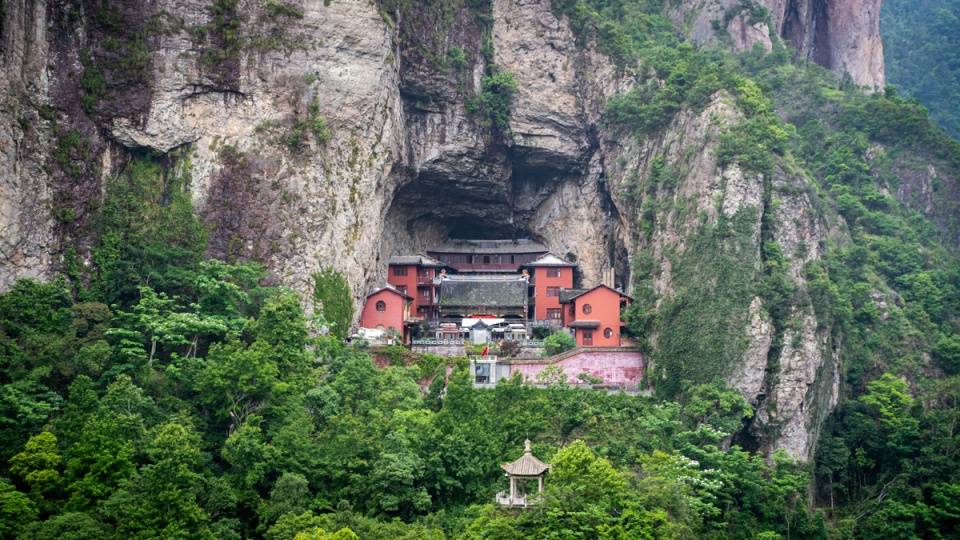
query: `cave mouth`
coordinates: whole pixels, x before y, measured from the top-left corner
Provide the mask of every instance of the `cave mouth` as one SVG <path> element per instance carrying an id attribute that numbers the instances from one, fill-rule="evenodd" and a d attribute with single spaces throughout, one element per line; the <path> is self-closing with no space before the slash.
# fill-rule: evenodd
<path id="1" fill-rule="evenodd" d="M 532 218 L 540 207 L 568 177 L 582 172 L 545 164 L 533 166 L 514 154 L 507 152 L 468 166 L 464 163 L 446 163 L 421 171 L 398 190 L 387 213 L 381 255 L 385 257 L 401 254 L 422 253 L 451 239 L 478 240 L 516 240 L 527 239 L 542 243 L 545 236 L 531 227 Z"/>

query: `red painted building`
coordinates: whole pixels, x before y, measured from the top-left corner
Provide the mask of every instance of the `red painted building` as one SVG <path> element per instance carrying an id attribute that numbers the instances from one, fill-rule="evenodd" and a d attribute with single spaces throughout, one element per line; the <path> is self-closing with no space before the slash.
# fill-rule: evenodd
<path id="1" fill-rule="evenodd" d="M 575 340 L 578 347 L 617 347 L 621 344 L 620 335 L 623 324 L 621 320 L 621 311 L 624 304 L 631 301 L 630 297 L 605 285 L 600 285 L 590 289 L 567 289 L 561 291 L 560 302 L 563 306 L 562 313 L 563 326 L 573 330 Z"/>
<path id="2" fill-rule="evenodd" d="M 374 291 L 367 296 L 360 319 L 360 326 L 364 328 L 377 329 L 394 329 L 405 341 L 405 322 L 408 318 L 411 304 L 413 300 L 410 296 L 388 286 Z"/>
<path id="3" fill-rule="evenodd" d="M 421 319 L 436 319 L 439 315 L 439 276 L 445 265 L 431 258 L 420 255 L 412 256 L 395 256 L 390 258 L 387 278 L 387 282 L 399 291 L 412 297 L 412 303 L 410 317 Z"/>
<path id="4" fill-rule="evenodd" d="M 573 288 L 575 265 L 567 262 L 551 254 L 547 254 L 531 262 L 521 266 L 530 270 L 531 276 L 530 282 L 532 287 L 532 319 L 539 321 L 554 321 L 558 327 L 562 320 L 562 307 L 560 301 L 560 290 Z"/>

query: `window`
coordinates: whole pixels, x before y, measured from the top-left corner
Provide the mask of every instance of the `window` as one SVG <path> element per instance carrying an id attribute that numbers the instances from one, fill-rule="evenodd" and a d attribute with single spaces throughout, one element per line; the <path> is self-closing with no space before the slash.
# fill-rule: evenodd
<path id="1" fill-rule="evenodd" d="M 490 256 L 483 256 L 483 264 L 490 264 L 491 260 Z"/>
<path id="2" fill-rule="evenodd" d="M 557 308 L 550 308 L 546 310 L 547 315 L 547 319 L 554 320 L 559 320 L 561 317 L 561 309 Z"/>
<path id="3" fill-rule="evenodd" d="M 375 307 L 376 307 L 376 311 L 380 312 L 384 312 L 386 309 L 386 303 L 382 300 L 376 302 Z"/>
<path id="4" fill-rule="evenodd" d="M 431 271 L 428 269 L 425 269 L 421 270 L 420 275 L 422 278 L 429 279 L 431 276 Z"/>
<path id="5" fill-rule="evenodd" d="M 547 287 L 546 290 L 546 296 L 549 297 L 559 297 L 559 293 L 560 289 L 559 287 Z"/>
<path id="6" fill-rule="evenodd" d="M 555 278 L 560 277 L 560 268 L 558 267 L 550 267 L 548 268 L 547 269 L 547 277 Z"/>
<path id="7" fill-rule="evenodd" d="M 589 329 L 583 329 L 582 332 L 582 345 L 592 345 L 593 330 Z"/>
<path id="8" fill-rule="evenodd" d="M 612 328 L 607 327 L 609 328 L 605 328 L 603 334 L 605 338 L 609 339 L 613 337 L 613 332 Z"/>
<path id="9" fill-rule="evenodd" d="M 431 292 L 430 289 L 423 289 L 419 292 L 421 293 L 421 298 L 425 300 L 430 300 L 431 296 Z"/>
<path id="10" fill-rule="evenodd" d="M 591 314 L 592 312 L 592 306 L 589 304 L 584 304 L 582 308 L 582 312 L 586 315 Z"/>
<path id="11" fill-rule="evenodd" d="M 393 275 L 396 276 L 407 276 L 407 267 L 403 266 L 394 266 L 393 269 Z"/>
<path id="12" fill-rule="evenodd" d="M 475 384 L 486 384 L 490 383 L 490 378 L 491 364 L 487 363 L 476 363 L 475 366 Z"/>

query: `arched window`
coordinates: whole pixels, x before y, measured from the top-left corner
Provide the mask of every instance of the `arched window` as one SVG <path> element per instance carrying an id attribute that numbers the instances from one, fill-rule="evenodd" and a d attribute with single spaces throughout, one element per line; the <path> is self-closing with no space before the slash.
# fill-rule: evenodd
<path id="1" fill-rule="evenodd" d="M 375 306 L 377 311 L 380 312 L 384 312 L 386 309 L 386 303 L 382 300 L 378 301 Z"/>
<path id="2" fill-rule="evenodd" d="M 613 337 L 613 332 L 612 328 L 607 327 L 609 328 L 605 328 L 603 333 L 604 337 L 609 339 Z"/>
<path id="3" fill-rule="evenodd" d="M 582 312 L 585 314 L 589 314 L 592 313 L 592 306 L 589 304 L 584 304 L 582 308 Z"/>

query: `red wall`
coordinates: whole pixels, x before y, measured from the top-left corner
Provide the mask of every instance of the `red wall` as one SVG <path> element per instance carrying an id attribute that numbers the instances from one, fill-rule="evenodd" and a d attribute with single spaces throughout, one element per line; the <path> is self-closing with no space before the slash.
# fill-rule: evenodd
<path id="1" fill-rule="evenodd" d="M 560 308 L 559 296 L 551 297 L 547 295 L 547 287 L 573 288 L 573 268 L 569 267 L 559 267 L 560 273 L 559 277 L 548 277 L 548 267 L 534 267 L 534 301 L 535 305 L 534 314 L 534 320 L 547 320 L 547 309 Z"/>
<path id="2" fill-rule="evenodd" d="M 405 292 L 414 299 L 411 308 L 411 315 L 420 317 L 425 315 L 419 308 L 425 306 L 435 305 L 437 298 L 436 289 L 432 283 L 439 269 L 433 267 L 421 268 L 415 265 L 390 265 L 388 268 L 387 283 L 403 291 L 405 286 Z M 396 276 L 396 268 L 406 268 L 406 276 Z M 428 290 L 430 294 L 429 300 L 421 295 L 424 290 Z"/>
<path id="3" fill-rule="evenodd" d="M 616 347 L 620 345 L 620 304 L 621 294 L 605 287 L 599 287 L 574 299 L 575 312 L 574 319 L 570 318 L 568 313 L 564 324 L 568 324 L 574 320 L 593 320 L 601 322 L 599 327 L 593 329 L 592 344 L 587 346 L 583 341 L 583 329 L 579 328 L 575 329 L 575 339 L 578 347 L 589 346 Z M 591 314 L 585 314 L 582 310 L 585 305 L 591 305 Z M 603 335 L 606 328 L 611 328 L 611 336 L 608 338 Z M 565 306 L 569 310 L 569 305 Z"/>
<path id="4" fill-rule="evenodd" d="M 368 297 L 364 305 L 360 320 L 360 326 L 366 328 L 376 328 L 381 325 L 385 328 L 393 328 L 403 335 L 403 323 L 405 315 L 404 304 L 407 300 L 396 292 L 388 290 L 382 290 Z M 383 300 L 386 304 L 386 309 L 382 312 L 376 311 L 376 302 Z"/>

